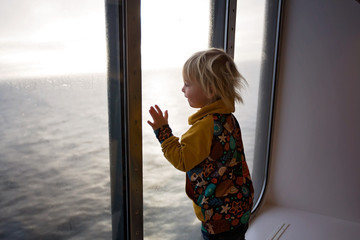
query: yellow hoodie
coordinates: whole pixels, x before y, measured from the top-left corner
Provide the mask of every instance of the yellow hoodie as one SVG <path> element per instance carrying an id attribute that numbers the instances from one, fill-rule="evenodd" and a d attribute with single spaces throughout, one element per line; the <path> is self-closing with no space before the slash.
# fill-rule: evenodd
<path id="1" fill-rule="evenodd" d="M 186 193 L 193 202 L 195 213 L 208 233 L 215 234 L 232 230 L 246 225 L 250 216 L 251 209 L 253 202 L 253 187 L 248 168 L 245 159 L 240 128 L 235 118 L 231 113 L 235 110 L 234 105 L 228 107 L 220 100 L 202 108 L 193 115 L 189 117 L 188 121 L 191 126 L 189 130 L 182 136 L 180 142 L 178 137 L 173 136 L 169 126 L 165 126 L 156 133 L 161 145 L 164 155 L 171 164 L 176 168 L 187 173 L 186 184 Z"/>
<path id="2" fill-rule="evenodd" d="M 200 163 L 208 156 L 210 152 L 214 129 L 214 123 L 212 114 L 228 114 L 234 112 L 235 108 L 234 105 L 228 107 L 220 100 L 202 108 L 197 112 L 189 117 L 188 120 L 189 125 L 192 125 L 186 133 L 182 135 L 180 143 L 178 137 L 172 136 L 164 141 L 161 145 L 163 153 L 166 158 L 173 166 L 179 170 L 187 172 Z"/>

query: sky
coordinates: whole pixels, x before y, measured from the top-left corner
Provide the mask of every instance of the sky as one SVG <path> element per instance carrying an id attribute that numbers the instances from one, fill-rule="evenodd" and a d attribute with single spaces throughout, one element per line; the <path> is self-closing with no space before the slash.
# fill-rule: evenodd
<path id="1" fill-rule="evenodd" d="M 79 73 L 90 71 L 97 72 L 104 72 L 106 68 L 106 43 L 104 5 L 104 1 L 100 0 L 30 0 L 1 0 L 0 7 L 0 81 L 12 78 Z"/>
<path id="2" fill-rule="evenodd" d="M 210 5 L 210 1 L 204 0 L 184 0 L 180 1 L 170 0 L 152 0 L 148 1 L 144 0 L 142 3 L 142 47 L 144 53 L 142 57 L 143 69 L 153 68 L 152 69 L 168 67 L 169 68 L 181 66 L 191 54 L 197 51 L 203 50 L 208 47 L 208 38 L 210 17 L 209 13 Z M 238 58 L 239 61 L 248 61 L 260 59 L 262 44 L 263 24 L 265 0 L 237 0 L 237 7 L 236 40 L 235 50 L 242 59 Z"/>
<path id="3" fill-rule="evenodd" d="M 143 70 L 165 68 L 176 68 L 181 67 L 188 57 L 197 51 L 203 50 L 208 47 L 209 17 L 209 1 L 205 0 L 183 0 L 179 1 L 169 0 L 153 0 L 149 1 L 142 1 L 142 10 L 141 14 L 142 28 L 142 56 Z"/>
<path id="4" fill-rule="evenodd" d="M 106 40 L 105 17 L 105 0 L 1 0 L 0 5 L 0 81 L 15 78 L 44 76 L 61 75 L 94 72 L 106 72 Z M 203 0 L 142 0 L 142 56 L 143 70 L 150 69 L 179 67 L 193 52 L 208 48 L 209 15 L 209 1 Z M 258 25 L 262 19 L 262 10 L 260 6 L 265 0 L 244 0 L 238 2 L 238 9 L 242 9 L 236 28 L 241 30 L 237 36 L 236 49 L 240 49 L 242 60 L 258 58 L 261 42 L 257 41 L 262 33 Z"/>

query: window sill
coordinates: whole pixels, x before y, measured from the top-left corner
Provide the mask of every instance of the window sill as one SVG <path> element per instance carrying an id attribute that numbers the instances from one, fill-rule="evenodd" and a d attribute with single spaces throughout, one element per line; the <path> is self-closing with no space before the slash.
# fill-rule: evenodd
<path id="1" fill-rule="evenodd" d="M 347 221 L 340 219 L 298 210 L 279 206 L 265 205 L 258 212 L 251 222 L 246 235 L 247 240 L 283 239 L 300 240 L 306 239 L 311 240 L 320 240 L 325 239 L 329 240 L 336 239 L 357 239 L 360 235 L 360 223 Z M 283 226 L 282 230 L 278 231 L 281 227 Z M 278 237 L 274 237 L 275 234 Z"/>

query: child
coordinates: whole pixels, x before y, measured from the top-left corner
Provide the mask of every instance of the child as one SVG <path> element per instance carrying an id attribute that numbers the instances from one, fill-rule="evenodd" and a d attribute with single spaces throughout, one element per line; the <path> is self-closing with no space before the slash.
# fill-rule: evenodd
<path id="1" fill-rule="evenodd" d="M 186 192 L 189 198 L 193 200 L 193 206 L 196 215 L 202 223 L 201 231 L 204 239 L 244 239 L 253 203 L 253 188 L 247 164 L 245 160 L 244 151 L 239 124 L 232 113 L 235 109 L 234 101 L 243 102 L 237 89 L 242 87 L 245 81 L 237 70 L 232 58 L 220 49 L 210 49 L 206 51 L 197 52 L 186 61 L 183 68 L 183 75 L 184 85 L 182 89 L 191 107 L 200 108 L 196 113 L 189 117 L 188 121 L 191 127 L 182 137 L 180 143 L 178 138 L 172 135 L 172 131 L 168 124 L 168 111 L 164 112 L 156 105 L 148 110 L 154 122 L 148 121 L 149 125 L 154 129 L 156 136 L 160 142 L 165 157 L 175 168 L 186 172 Z"/>

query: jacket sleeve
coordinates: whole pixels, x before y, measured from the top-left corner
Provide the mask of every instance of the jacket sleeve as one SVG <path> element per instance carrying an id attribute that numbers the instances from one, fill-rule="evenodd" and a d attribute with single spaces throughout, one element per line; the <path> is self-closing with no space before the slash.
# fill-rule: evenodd
<path id="1" fill-rule="evenodd" d="M 211 114 L 193 124 L 189 130 L 184 134 L 183 134 L 180 143 L 178 137 L 172 136 L 168 138 L 161 144 L 164 155 L 171 164 L 177 169 L 185 172 L 190 170 L 200 163 L 208 157 L 210 153 L 212 140 L 213 136 L 214 122 Z"/>

